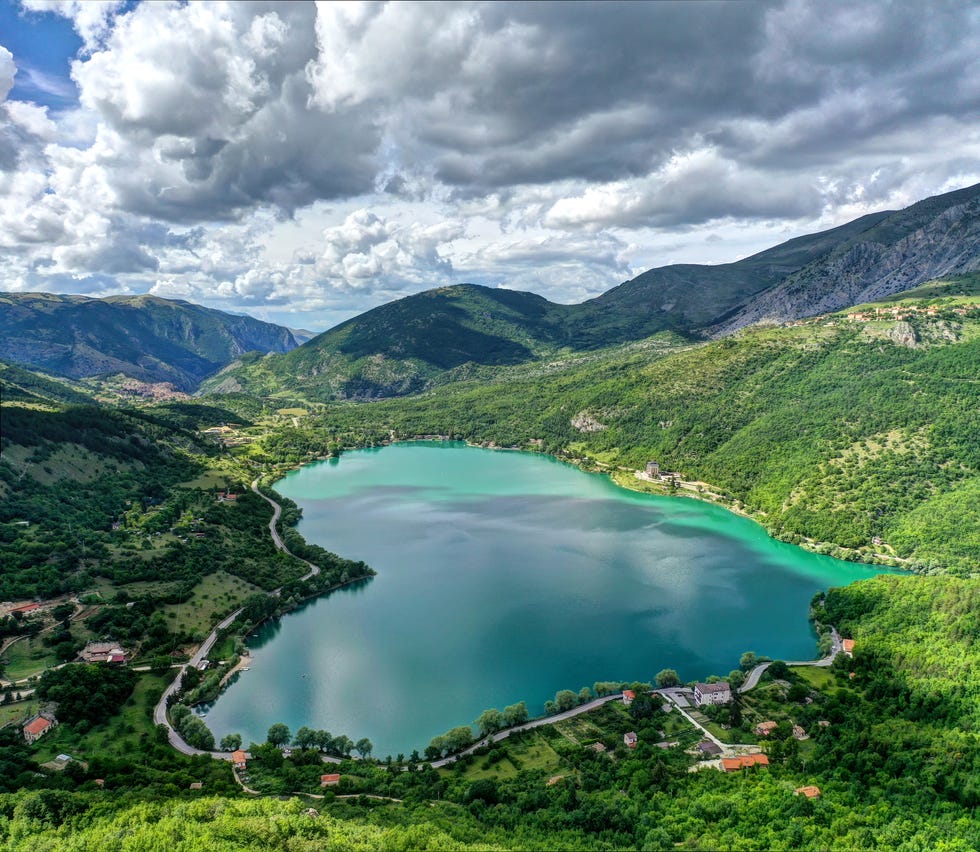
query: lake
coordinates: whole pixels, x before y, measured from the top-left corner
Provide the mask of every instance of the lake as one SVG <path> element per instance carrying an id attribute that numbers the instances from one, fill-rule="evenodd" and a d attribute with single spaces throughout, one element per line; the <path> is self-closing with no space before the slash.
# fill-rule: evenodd
<path id="1" fill-rule="evenodd" d="M 309 540 L 346 557 L 368 561 L 379 576 L 320 599 L 260 629 L 249 641 L 254 661 L 205 714 L 216 739 L 236 731 L 248 741 L 262 742 L 271 723 L 282 721 L 294 732 L 302 725 L 373 741 L 375 756 L 422 751 L 433 736 L 475 719 L 484 709 L 526 700 L 533 716 L 560 688 L 578 690 L 599 680 L 651 680 L 663 668 L 675 668 L 683 680 L 728 674 L 746 649 L 780 659 L 810 659 L 816 655 L 816 639 L 807 619 L 809 602 L 816 591 L 874 575 L 877 569 L 823 557 L 771 539 L 758 525 L 721 508 L 691 499 L 643 496 L 543 455 L 473 448 L 457 443 L 416 442 L 358 451 L 290 473 L 275 488 L 304 508 L 299 530 Z"/>

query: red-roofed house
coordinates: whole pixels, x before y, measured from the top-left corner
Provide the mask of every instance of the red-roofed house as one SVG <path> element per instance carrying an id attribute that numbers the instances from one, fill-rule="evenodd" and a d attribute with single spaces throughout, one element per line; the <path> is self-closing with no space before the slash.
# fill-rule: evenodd
<path id="1" fill-rule="evenodd" d="M 37 603 L 30 603 L 11 609 L 11 614 L 18 613 L 23 614 L 27 614 L 35 612 L 40 609 L 40 605 Z"/>
<path id="2" fill-rule="evenodd" d="M 341 777 L 339 773 L 321 774 L 321 787 L 335 786 L 338 784 Z"/>
<path id="3" fill-rule="evenodd" d="M 851 639 L 842 639 L 842 651 L 850 656 L 853 656 L 853 652 L 855 645 L 855 640 Z"/>
<path id="4" fill-rule="evenodd" d="M 235 769 L 245 770 L 247 765 L 247 753 L 242 750 L 237 750 L 232 753 L 232 760 Z"/>
<path id="5" fill-rule="evenodd" d="M 627 706 L 631 705 L 635 699 L 635 691 L 627 689 L 623 690 L 622 697 L 623 703 Z"/>
<path id="6" fill-rule="evenodd" d="M 753 754 L 730 758 L 721 758 L 722 767 L 725 772 L 730 772 L 753 766 L 768 766 L 769 762 L 768 757 L 763 754 Z"/>
<path id="7" fill-rule="evenodd" d="M 821 794 L 819 787 L 812 785 L 808 785 L 798 788 L 794 791 L 795 795 L 802 795 L 809 799 L 820 798 Z"/>
<path id="8" fill-rule="evenodd" d="M 32 719 L 25 724 L 23 728 L 23 735 L 27 743 L 30 745 L 58 724 L 55 718 L 41 715 Z"/>

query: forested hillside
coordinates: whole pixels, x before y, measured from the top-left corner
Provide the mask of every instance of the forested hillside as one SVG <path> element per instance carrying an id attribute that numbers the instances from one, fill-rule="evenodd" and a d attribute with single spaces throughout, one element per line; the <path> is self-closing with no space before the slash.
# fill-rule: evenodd
<path id="1" fill-rule="evenodd" d="M 803 743 L 781 724 L 765 743 L 770 766 L 725 774 L 709 767 L 689 773 L 694 758 L 682 749 L 656 747 L 657 728 L 676 723 L 614 704 L 606 715 L 642 733 L 636 750 L 606 737 L 612 756 L 589 747 L 588 726 L 577 729 L 583 741 L 570 740 L 549 729 L 531 738 L 514 737 L 440 772 L 422 765 L 408 772 L 382 764 L 349 760 L 340 765 L 343 799 L 317 786 L 317 796 L 249 801 L 228 793 L 227 763 L 167 758 L 165 742 L 149 737 L 139 751 L 151 758 L 144 767 L 122 759 L 99 758 L 86 769 L 35 774 L 27 748 L 0 736 L 0 760 L 26 790 L 0 794 L 0 842 L 8 849 L 118 850 L 167 844 L 180 849 L 352 848 L 363 849 L 817 849 L 972 850 L 980 844 L 980 827 L 972 816 L 980 801 L 980 741 L 975 702 L 980 661 L 975 639 L 980 580 L 886 576 L 818 595 L 813 613 L 821 623 L 836 623 L 856 641 L 853 658 L 844 655 L 815 683 L 783 665 L 740 701 L 744 712 L 786 713 L 811 733 Z M 287 759 L 272 745 L 253 746 L 254 778 L 272 771 L 290 791 L 323 771 L 317 752 L 297 747 Z M 818 788 L 817 799 L 795 794 L 805 785 Z M 190 780 L 205 778 L 205 791 L 187 790 Z M 543 751 L 550 755 L 548 767 L 537 765 Z"/>
<path id="2" fill-rule="evenodd" d="M 980 297 L 950 294 L 976 292 L 976 278 L 966 278 L 921 298 L 866 307 L 849 318 L 843 314 L 782 328 L 756 328 L 730 338 L 677 351 L 650 342 L 559 361 L 498 371 L 496 381 L 457 382 L 413 398 L 325 408 L 303 433 L 283 431 L 252 448 L 258 458 L 302 458 L 289 453 L 290 442 L 306 451 L 331 444 L 355 445 L 417 435 L 446 435 L 494 445 L 539 449 L 612 467 L 642 468 L 649 459 L 719 492 L 729 505 L 749 511 L 779 537 L 797 543 L 810 539 L 864 554 L 891 552 L 912 567 L 971 572 L 980 558 L 980 444 L 980 390 L 976 366 L 980 361 Z"/>
<path id="3" fill-rule="evenodd" d="M 71 378 L 104 377 L 120 374 L 144 382 L 172 383 L 180 391 L 191 391 L 206 377 L 248 351 L 285 353 L 298 345 L 290 330 L 246 316 L 238 316 L 188 303 L 149 296 L 119 296 L 102 299 L 39 293 L 0 293 L 0 359 Z"/>

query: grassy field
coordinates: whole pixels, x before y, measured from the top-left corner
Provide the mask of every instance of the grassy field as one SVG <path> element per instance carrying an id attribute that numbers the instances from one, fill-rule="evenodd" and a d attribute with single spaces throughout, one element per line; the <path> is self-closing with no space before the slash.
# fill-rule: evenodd
<path id="1" fill-rule="evenodd" d="M 195 586 L 191 598 L 184 603 L 164 606 L 163 611 L 167 619 L 168 628 L 173 632 L 184 632 L 206 635 L 220 617 L 237 606 L 249 596 L 262 591 L 258 587 L 246 581 L 223 572 L 219 572 L 207 576 Z"/>
<path id="2" fill-rule="evenodd" d="M 231 469 L 225 470 L 217 468 L 211 468 L 199 476 L 194 479 L 181 483 L 179 487 L 208 490 L 215 488 L 223 490 L 228 488 L 231 483 L 237 482 L 239 477 L 235 475 Z"/>
<path id="3" fill-rule="evenodd" d="M 519 771 L 540 769 L 550 773 L 558 771 L 562 765 L 561 758 L 540 731 L 532 731 L 520 741 L 509 742 L 505 741 L 492 753 L 484 757 L 479 757 L 464 770 L 463 777 L 470 781 L 485 779 L 501 780 L 515 777 Z M 497 753 L 504 753 L 502 758 L 497 757 Z M 452 770 L 442 770 L 448 775 Z"/>
<path id="4" fill-rule="evenodd" d="M 447 768 L 440 771 L 445 774 L 453 774 L 459 770 L 467 781 L 486 779 L 502 780 L 516 776 L 519 771 L 539 770 L 550 775 L 558 775 L 565 769 L 571 772 L 561 755 L 571 749 L 588 748 L 591 744 L 601 741 L 611 745 L 621 744 L 623 732 L 635 727 L 626 708 L 620 702 L 611 702 L 591 712 L 542 728 L 535 729 L 502 741 L 488 754 L 474 758 L 463 770 Z M 676 713 L 663 714 L 656 724 L 664 729 L 667 739 L 676 739 L 693 743 L 699 738 L 686 720 Z"/>
<path id="5" fill-rule="evenodd" d="M 16 681 L 41 673 L 44 669 L 56 664 L 57 660 L 52 650 L 43 644 L 43 636 L 36 636 L 20 640 L 9 647 L 3 656 L 6 661 L 5 676 L 7 680 Z"/>
<path id="6" fill-rule="evenodd" d="M 799 667 L 791 667 L 791 671 L 808 682 L 814 688 L 822 691 L 834 686 L 836 682 L 835 678 L 829 668 L 808 666 L 801 666 Z"/>
<path id="7" fill-rule="evenodd" d="M 164 581 L 140 581 L 126 584 L 122 586 L 116 586 L 109 580 L 105 578 L 96 578 L 95 583 L 82 593 L 82 597 L 88 594 L 96 594 L 106 601 L 111 601 L 120 590 L 124 590 L 129 596 L 133 598 L 148 594 L 157 595 L 163 595 L 173 590 L 177 584 Z M 141 555 L 137 553 L 137 559 Z"/>
<path id="8" fill-rule="evenodd" d="M 12 723 L 18 723 L 37 712 L 38 706 L 38 702 L 31 700 L 26 700 L 4 705 L 0 705 L 0 728 Z"/>

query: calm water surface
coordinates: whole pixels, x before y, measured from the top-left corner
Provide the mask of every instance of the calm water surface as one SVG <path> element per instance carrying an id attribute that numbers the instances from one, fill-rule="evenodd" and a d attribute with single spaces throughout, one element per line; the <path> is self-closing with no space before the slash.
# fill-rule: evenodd
<path id="1" fill-rule="evenodd" d="M 262 629 L 250 641 L 253 664 L 208 711 L 206 721 L 217 738 L 236 731 L 248 741 L 264 741 L 269 724 L 282 720 L 294 731 L 302 725 L 374 741 L 375 755 L 423 750 L 433 736 L 476 718 L 482 710 L 525 700 L 534 714 L 560 689 L 590 686 L 597 680 L 651 680 L 662 667 L 676 668 L 683 680 L 728 674 L 746 649 L 788 660 L 815 657 L 815 637 L 807 621 L 808 603 L 817 590 L 873 575 L 874 569 L 819 556 L 773 540 L 757 525 L 717 507 L 691 500 L 653 497 L 624 491 L 606 479 L 539 455 L 468 448 L 460 444 L 408 443 L 356 452 L 291 473 L 275 487 L 304 508 L 300 530 L 306 538 L 346 557 L 366 560 L 379 576 L 318 600 Z"/>

